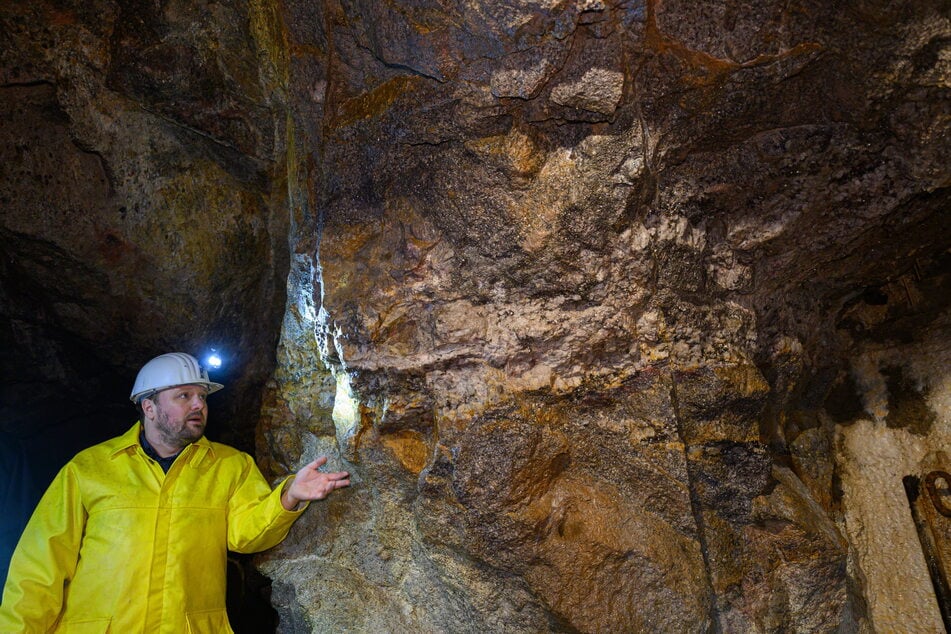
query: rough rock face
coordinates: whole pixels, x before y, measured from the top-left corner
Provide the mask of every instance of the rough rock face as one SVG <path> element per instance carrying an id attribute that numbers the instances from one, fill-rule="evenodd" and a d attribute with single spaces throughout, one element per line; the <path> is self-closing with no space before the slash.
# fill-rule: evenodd
<path id="1" fill-rule="evenodd" d="M 0 9 L 4 36 L 0 98 L 2 233 L 3 360 L 5 429 L 25 434 L 86 412 L 94 439 L 107 428 L 129 425 L 136 415 L 128 404 L 114 407 L 111 426 L 101 410 L 130 388 L 136 369 L 157 353 L 180 349 L 199 353 L 216 346 L 238 369 L 221 374 L 235 387 L 228 402 L 214 403 L 224 420 L 236 419 L 228 439 L 250 448 L 262 384 L 272 366 L 287 264 L 285 197 L 278 188 L 287 151 L 275 129 L 284 120 L 267 89 L 277 82 L 273 69 L 263 65 L 251 30 L 257 26 L 245 7 L 216 9 L 132 2 L 4 3 Z M 62 404 L 71 401 L 79 406 L 64 414 Z"/>
<path id="2" fill-rule="evenodd" d="M 850 298 L 918 266 L 945 270 L 942 213 L 947 204 L 947 18 L 936 5 L 912 10 L 869 5 L 839 12 L 824 6 L 714 4 L 701 10 L 677 3 L 547 3 L 543 5 L 328 6 L 318 36 L 288 20 L 298 71 L 322 91 L 321 127 L 315 140 L 321 168 L 312 193 L 316 228 L 301 233 L 278 369 L 265 411 L 261 439 L 279 465 L 335 445 L 359 484 L 320 515 L 297 535 L 318 534 L 321 569 L 296 572 L 314 552 L 306 537 L 262 557 L 288 630 L 509 631 L 857 631 L 874 628 L 837 490 L 835 471 L 835 430 L 812 434 L 814 445 L 791 446 L 806 425 L 799 416 L 818 416 L 850 349 L 834 328 Z"/>
<path id="3" fill-rule="evenodd" d="M 4 388 L 20 399 L 31 382 L 82 387 L 84 377 L 112 369 L 100 395 L 157 347 L 216 343 L 245 357 L 232 378 L 234 399 L 213 415 L 239 441 L 256 421 L 258 461 L 275 476 L 323 452 L 353 473 L 354 487 L 310 508 L 283 545 L 256 559 L 269 578 L 282 632 L 801 632 L 932 631 L 940 621 L 901 481 L 945 465 L 949 435 L 947 365 L 949 274 L 949 96 L 951 21 L 945 3 L 716 3 L 578 1 L 395 3 L 353 2 L 109 3 L 90 4 L 43 2 L 3 7 L 3 113 L 3 179 L 3 291 L 7 359 Z"/>

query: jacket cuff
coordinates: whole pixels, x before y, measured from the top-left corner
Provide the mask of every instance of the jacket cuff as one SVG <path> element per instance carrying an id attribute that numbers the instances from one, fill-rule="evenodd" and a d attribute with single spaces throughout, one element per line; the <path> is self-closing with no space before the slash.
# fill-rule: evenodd
<path id="1" fill-rule="evenodd" d="M 284 513 L 296 516 L 301 514 L 309 505 L 311 501 L 304 500 L 299 502 L 295 508 L 289 511 L 283 506 L 283 496 L 286 491 L 290 487 L 291 483 L 296 476 L 294 474 L 286 477 L 278 488 L 276 489 L 280 491 L 279 496 L 279 502 Z"/>

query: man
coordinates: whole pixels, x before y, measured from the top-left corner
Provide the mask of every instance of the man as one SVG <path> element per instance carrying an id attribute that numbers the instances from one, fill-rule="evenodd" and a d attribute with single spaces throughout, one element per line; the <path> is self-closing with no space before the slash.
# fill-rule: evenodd
<path id="1" fill-rule="evenodd" d="M 249 455 L 204 438 L 208 394 L 221 389 L 191 355 L 171 352 L 149 361 L 138 374 L 130 399 L 140 407 L 142 419 L 125 434 L 80 452 L 60 471 L 36 508 L 13 555 L 0 609 L 0 633 L 101 632 L 182 634 L 188 632 L 231 633 L 225 609 L 226 551 L 257 552 L 278 544 L 310 500 L 319 500 L 350 483 L 347 472 L 320 473 L 326 457 L 313 461 L 272 491 Z"/>

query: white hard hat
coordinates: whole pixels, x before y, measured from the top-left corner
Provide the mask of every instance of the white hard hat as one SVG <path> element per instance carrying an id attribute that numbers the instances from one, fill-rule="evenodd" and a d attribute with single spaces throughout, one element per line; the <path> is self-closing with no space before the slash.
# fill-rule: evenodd
<path id="1" fill-rule="evenodd" d="M 206 386 L 209 394 L 222 389 L 223 385 L 209 380 L 208 372 L 199 363 L 196 358 L 189 354 L 176 352 L 161 355 L 151 360 L 141 368 L 136 378 L 130 398 L 133 403 L 138 403 L 140 399 L 167 388 L 189 384 L 196 384 Z"/>

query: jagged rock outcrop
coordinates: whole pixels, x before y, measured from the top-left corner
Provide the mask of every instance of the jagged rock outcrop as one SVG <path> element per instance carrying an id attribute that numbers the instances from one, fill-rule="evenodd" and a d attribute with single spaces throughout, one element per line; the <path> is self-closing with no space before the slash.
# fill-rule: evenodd
<path id="1" fill-rule="evenodd" d="M 895 601 L 875 554 L 881 533 L 863 489 L 880 485 L 856 454 L 894 442 L 906 448 L 895 472 L 934 467 L 949 425 L 942 364 L 913 365 L 908 357 L 947 343 L 948 61 L 951 21 L 943 3 L 720 3 L 571 1 L 403 3 L 339 2 L 111 3 L 41 2 L 3 7 L 3 109 L 4 163 L 20 170 L 2 178 L 6 335 L 14 353 L 5 377 L 53 352 L 33 378 L 81 388 L 83 358 L 97 373 L 113 367 L 100 395 L 156 346 L 216 344 L 240 353 L 229 401 L 212 418 L 243 443 L 256 423 L 258 459 L 275 476 L 322 452 L 353 473 L 354 486 L 309 510 L 284 544 L 256 560 L 270 578 L 283 632 L 683 632 L 890 631 Z M 935 613 L 924 599 L 910 603 L 927 629 Z"/>

